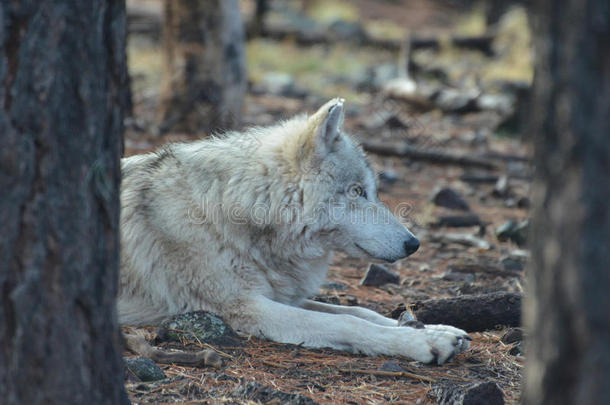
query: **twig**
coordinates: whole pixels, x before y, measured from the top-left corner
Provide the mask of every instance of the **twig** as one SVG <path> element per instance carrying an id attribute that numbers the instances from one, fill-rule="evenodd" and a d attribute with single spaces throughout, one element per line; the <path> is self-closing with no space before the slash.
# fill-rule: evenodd
<path id="1" fill-rule="evenodd" d="M 216 351 L 212 350 L 204 350 L 192 353 L 184 352 L 166 352 L 151 346 L 143 337 L 132 334 L 124 334 L 126 347 L 134 353 L 147 357 L 158 363 L 167 364 L 175 364 L 189 366 L 193 367 L 210 366 L 217 368 L 222 367 L 222 361 Z"/>
<path id="2" fill-rule="evenodd" d="M 289 366 L 283 365 L 278 363 L 267 360 L 261 360 L 262 363 L 271 367 L 286 369 L 291 367 Z"/>
<path id="3" fill-rule="evenodd" d="M 420 375 L 405 371 L 401 371 L 397 372 L 380 370 L 372 370 L 352 369 L 338 368 L 338 371 L 345 373 L 350 373 L 371 375 L 380 376 L 401 377 L 405 377 L 415 379 L 426 382 L 434 383 L 438 381 L 432 378 Z"/>

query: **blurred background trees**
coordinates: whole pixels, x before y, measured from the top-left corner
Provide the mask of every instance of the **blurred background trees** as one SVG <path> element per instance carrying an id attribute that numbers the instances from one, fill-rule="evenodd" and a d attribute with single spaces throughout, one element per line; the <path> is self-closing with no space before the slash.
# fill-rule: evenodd
<path id="1" fill-rule="evenodd" d="M 163 76 L 163 85 L 159 107 L 159 130 L 163 132 L 172 131 L 192 133 L 200 131 L 207 132 L 235 127 L 240 121 L 247 80 L 244 44 L 245 34 L 240 12 L 238 0 L 166 0 L 164 4 L 164 22 L 162 34 L 164 71 Z"/>

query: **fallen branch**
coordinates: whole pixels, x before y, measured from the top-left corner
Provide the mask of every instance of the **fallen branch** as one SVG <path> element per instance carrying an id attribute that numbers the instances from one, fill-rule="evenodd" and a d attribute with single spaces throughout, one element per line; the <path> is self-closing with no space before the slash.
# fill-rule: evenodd
<path id="1" fill-rule="evenodd" d="M 483 224 L 477 214 L 463 214 L 465 215 L 460 215 L 442 216 L 438 217 L 437 221 L 431 224 L 434 227 L 466 227 L 479 226 Z"/>
<path id="2" fill-rule="evenodd" d="M 175 364 L 183 366 L 197 367 L 208 366 L 219 368 L 222 366 L 222 361 L 218 354 L 213 350 L 204 350 L 196 352 L 166 352 L 151 346 L 142 336 L 131 334 L 124 334 L 126 348 L 137 354 L 149 358 L 158 363 L 167 364 Z"/>
<path id="3" fill-rule="evenodd" d="M 404 143 L 391 143 L 376 141 L 366 141 L 361 143 L 365 150 L 369 152 L 384 156 L 394 156 L 437 163 L 452 164 L 463 166 L 479 167 L 487 169 L 496 169 L 497 165 L 493 162 L 487 159 L 462 154 L 458 154 L 437 150 L 432 150 L 414 147 Z"/>
<path id="4" fill-rule="evenodd" d="M 460 263 L 456 264 L 450 264 L 446 269 L 451 272 L 464 273 L 469 273 L 474 274 L 483 273 L 505 277 L 520 277 L 522 274 L 522 272 L 513 270 L 507 270 L 495 265 L 490 264 L 472 263 Z"/>
<path id="5" fill-rule="evenodd" d="M 496 292 L 491 294 L 470 295 L 447 299 L 418 301 L 410 306 L 417 319 L 425 324 L 443 324 L 450 325 L 472 332 L 482 331 L 495 329 L 497 325 L 510 326 L 521 326 L 521 295 L 516 293 Z"/>
<path id="6" fill-rule="evenodd" d="M 452 233 L 432 233 L 427 236 L 429 241 L 439 243 L 445 244 L 449 244 L 453 243 L 471 247 L 475 247 L 482 250 L 489 250 L 491 247 L 490 243 L 483 239 L 474 236 L 470 234 Z"/>

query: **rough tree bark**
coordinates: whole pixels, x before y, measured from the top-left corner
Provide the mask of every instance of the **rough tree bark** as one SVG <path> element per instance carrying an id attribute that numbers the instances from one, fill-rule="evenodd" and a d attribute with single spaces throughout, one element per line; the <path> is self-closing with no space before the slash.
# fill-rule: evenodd
<path id="1" fill-rule="evenodd" d="M 164 81 L 159 110 L 159 128 L 161 132 L 173 131 L 188 132 L 207 132 L 234 127 L 239 123 L 247 80 L 245 71 L 244 30 L 239 10 L 239 0 L 165 0 L 165 20 L 163 30 L 164 66 Z"/>
<path id="2" fill-rule="evenodd" d="M 610 149 L 610 3 L 606 0 L 573 0 L 562 2 L 539 0 L 535 7 L 535 33 L 537 58 L 531 131 L 535 140 L 536 177 L 534 186 L 535 216 L 532 239 L 533 254 L 530 269 L 530 286 L 524 314 L 530 340 L 528 345 L 524 399 L 526 404 L 610 404 Z"/>
<path id="3" fill-rule="evenodd" d="M 115 309 L 119 256 L 118 234 L 120 165 L 119 158 L 121 145 L 125 74 L 125 12 L 123 0 L 47 0 L 43 1 L 0 1 L 0 191 L 0 223 L 2 227 L 0 242 L 0 404 L 129 404 L 124 388 L 120 336 Z"/>

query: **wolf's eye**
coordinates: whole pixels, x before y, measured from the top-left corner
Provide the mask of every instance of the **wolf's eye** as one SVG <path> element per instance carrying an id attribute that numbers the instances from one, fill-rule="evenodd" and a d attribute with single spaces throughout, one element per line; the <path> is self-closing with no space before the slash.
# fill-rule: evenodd
<path id="1" fill-rule="evenodd" d="M 364 197 L 366 200 L 367 196 L 366 191 L 364 190 L 362 186 L 358 185 L 352 185 L 348 191 L 349 195 L 353 197 Z"/>

